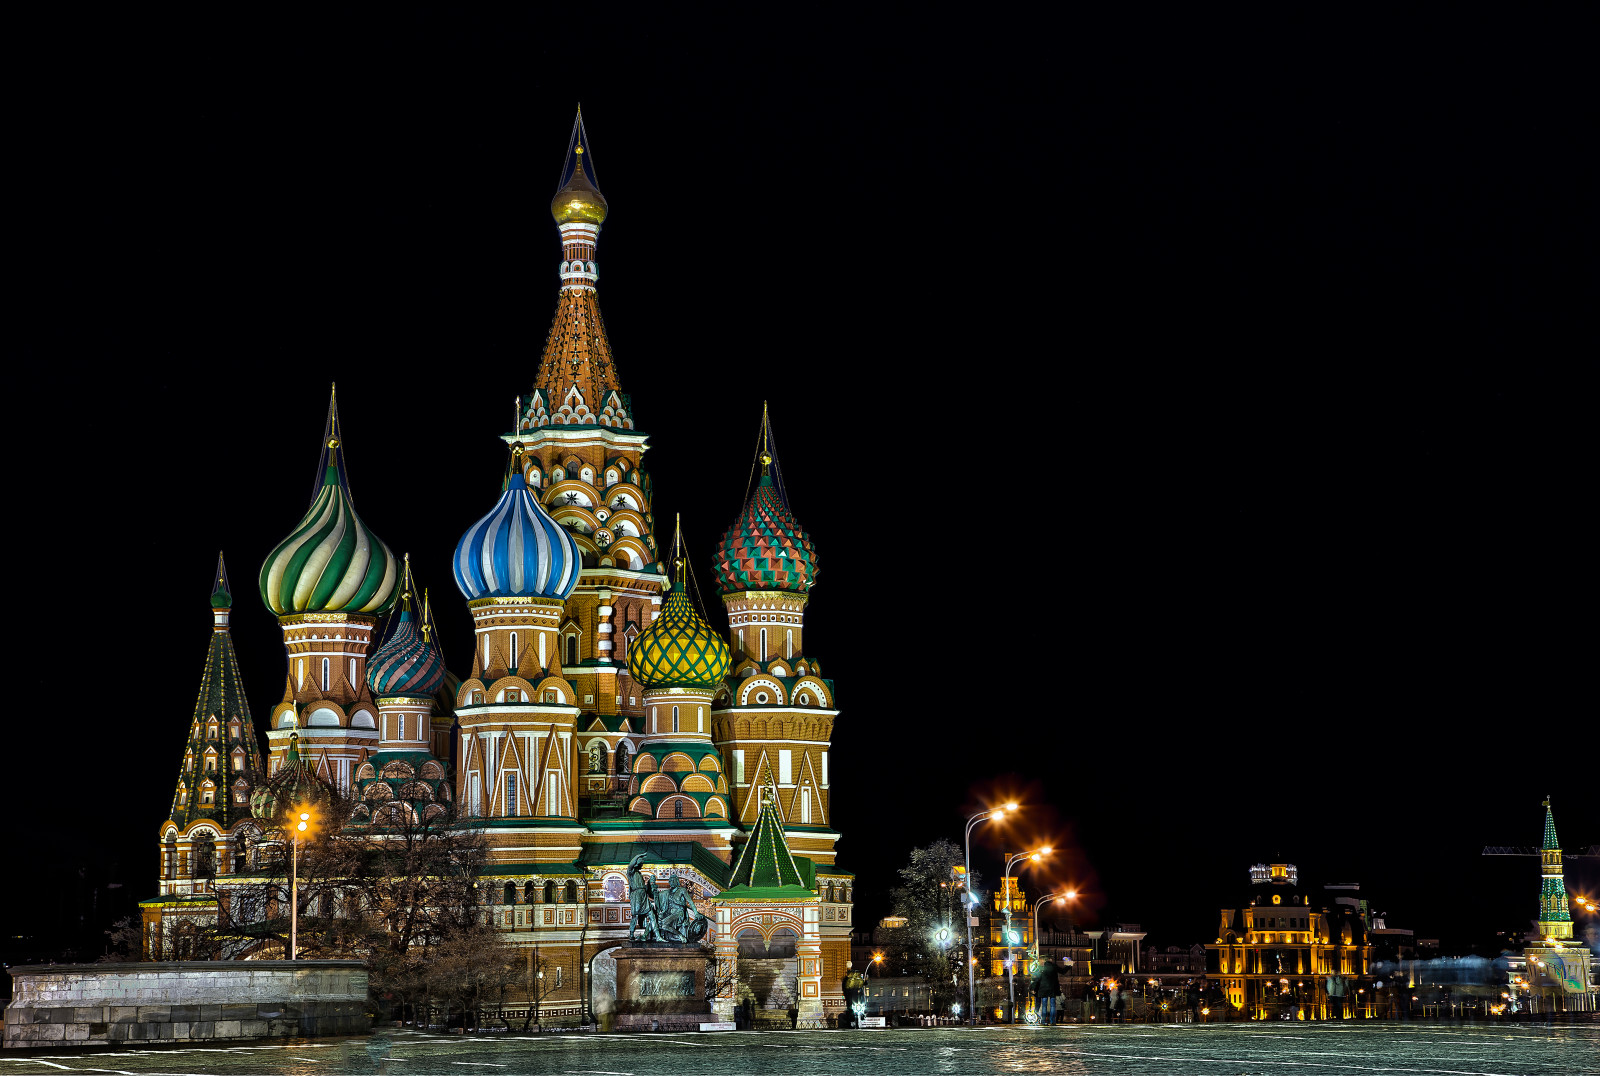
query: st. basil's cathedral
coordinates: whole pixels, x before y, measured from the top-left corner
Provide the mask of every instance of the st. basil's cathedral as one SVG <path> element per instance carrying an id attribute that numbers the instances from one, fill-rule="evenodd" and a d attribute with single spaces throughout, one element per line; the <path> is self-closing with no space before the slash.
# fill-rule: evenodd
<path id="1" fill-rule="evenodd" d="M 627 864 L 639 854 L 660 885 L 675 875 L 711 922 L 709 940 L 726 964 L 782 960 L 801 1026 L 816 1026 L 843 1010 L 854 878 L 836 865 L 829 773 L 835 687 L 803 644 L 804 618 L 818 566 L 815 545 L 793 516 L 764 441 L 759 480 L 716 548 L 712 573 L 729 621 L 726 641 L 709 628 L 685 584 L 690 575 L 678 536 L 657 538 L 646 447 L 607 338 L 597 299 L 596 245 L 607 212 L 580 112 L 551 208 L 562 242 L 556 312 L 530 392 L 518 400 L 499 497 L 458 541 L 449 568 L 474 625 L 474 653 L 462 677 L 447 670 L 439 645 L 437 592 L 420 591 L 412 569 L 356 513 L 336 404 L 330 406 L 319 468 L 321 482 L 304 516 L 263 562 L 258 594 L 282 629 L 288 670 L 261 749 L 229 636 L 235 597 L 220 557 L 211 598 L 213 630 L 168 820 L 160 826 L 160 896 L 141 905 L 148 958 L 170 957 L 177 924 L 214 918 L 229 889 L 256 875 L 255 844 L 270 839 L 273 814 L 320 781 L 359 802 L 349 824 L 374 830 L 453 819 L 481 830 L 488 847 L 486 926 L 538 957 L 544 975 L 538 1018 L 555 1023 L 584 1020 L 607 985 L 606 952 L 628 942 Z M 730 983 L 713 1008 L 731 1019 L 736 988 Z"/>

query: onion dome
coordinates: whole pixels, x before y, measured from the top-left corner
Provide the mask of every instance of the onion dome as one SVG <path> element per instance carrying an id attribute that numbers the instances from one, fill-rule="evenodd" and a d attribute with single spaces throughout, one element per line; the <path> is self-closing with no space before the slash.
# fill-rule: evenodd
<path id="1" fill-rule="evenodd" d="M 680 581 L 673 586 L 660 614 L 649 628 L 642 633 L 628 649 L 628 671 L 635 681 L 644 687 L 667 686 L 714 687 L 722 682 L 730 666 L 729 650 L 723 640 L 715 634 L 694 609 Z"/>
<path id="2" fill-rule="evenodd" d="M 453 566 L 457 586 L 468 601 L 483 597 L 540 597 L 564 600 L 576 586 L 581 565 L 581 553 L 575 539 L 548 514 L 526 484 L 520 465 L 521 445 L 514 449 L 516 460 L 502 495 L 492 510 L 465 533 L 455 551 Z"/>
<path id="3" fill-rule="evenodd" d="M 760 482 L 738 518 L 727 530 L 718 546 L 713 565 L 720 593 L 726 594 L 750 590 L 782 590 L 804 593 L 813 585 L 818 571 L 816 550 L 809 534 L 801 528 L 776 487 L 764 464 Z"/>
<path id="4" fill-rule="evenodd" d="M 298 734 L 292 732 L 286 757 L 281 767 L 265 784 L 258 787 L 251 797 L 251 813 L 255 818 L 269 822 L 277 822 L 283 813 L 292 807 L 308 804 L 322 806 L 334 800 L 333 790 L 327 782 L 317 775 L 313 766 L 301 758 L 298 751 Z"/>
<path id="5" fill-rule="evenodd" d="M 598 225 L 605 220 L 608 209 L 606 200 L 599 190 L 594 179 L 594 166 L 586 145 L 587 140 L 580 112 L 574 126 L 572 145 L 563 169 L 563 184 L 552 199 L 551 212 L 556 223 L 587 223 Z"/>
<path id="6" fill-rule="evenodd" d="M 389 637 L 368 660 L 366 678 L 374 697 L 430 697 L 443 682 L 445 669 L 440 651 L 431 638 L 431 628 L 425 610 L 420 621 L 413 617 L 410 592 L 402 593 L 400 618 Z"/>
<path id="7" fill-rule="evenodd" d="M 329 437 L 323 485 L 295 531 L 274 549 L 263 564 L 259 579 L 261 596 L 267 607 L 280 616 L 306 612 L 384 613 L 394 605 L 399 591 L 399 563 L 391 551 L 356 514 L 338 460 L 339 438 Z"/>

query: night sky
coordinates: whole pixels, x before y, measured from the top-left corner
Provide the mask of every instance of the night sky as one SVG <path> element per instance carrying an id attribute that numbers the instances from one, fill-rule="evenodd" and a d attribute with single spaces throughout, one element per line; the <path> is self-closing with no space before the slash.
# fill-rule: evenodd
<path id="1" fill-rule="evenodd" d="M 360 513 L 431 589 L 451 667 L 466 671 L 471 624 L 448 573 L 454 541 L 497 497 L 513 397 L 530 389 L 556 297 L 559 244 L 547 211 L 579 100 L 610 213 L 599 242 L 600 296 L 624 387 L 650 440 L 658 538 L 678 511 L 715 625 L 708 558 L 746 491 L 763 400 L 769 400 L 791 505 L 821 550 L 806 639 L 839 691 L 831 770 L 840 862 L 860 875 L 861 922 L 888 912 L 886 891 L 911 845 L 959 835 L 966 813 L 1011 794 L 1030 805 L 1015 828 L 986 834 L 976 865 L 995 878 L 1000 848 L 1060 845 L 1049 879 L 1086 891 L 1080 921 L 1138 920 L 1160 945 L 1213 940 L 1216 909 L 1246 890 L 1248 864 L 1283 857 L 1316 882 L 1356 880 L 1394 924 L 1451 941 L 1529 925 L 1538 892 L 1536 859 L 1482 859 L 1483 844 L 1537 844 L 1547 793 L 1568 848 L 1600 842 L 1593 725 L 1593 419 L 1576 380 L 1595 352 L 1594 94 L 1583 32 L 1560 21 L 1355 21 L 1346 10 L 1179 22 L 1147 10 L 1116 24 L 975 10 L 875 21 L 861 9 L 643 22 L 617 5 L 462 14 L 409 4 L 312 16 L 269 5 L 236 14 L 69 16 L 48 24 L 7 20 L 16 84 L 7 139 L 15 280 L 7 350 L 13 700 L 8 719 L 14 870 L 0 900 L 45 910 L 6 916 L 14 956 L 56 952 L 155 887 L 156 853 L 209 636 L 209 572 L 221 547 L 235 583 L 235 640 L 258 721 L 282 693 L 279 629 L 254 592 L 259 563 L 306 510 L 331 381 L 338 381 L 353 495 Z M 1597 860 L 1568 864 L 1569 888 L 1595 894 Z"/>

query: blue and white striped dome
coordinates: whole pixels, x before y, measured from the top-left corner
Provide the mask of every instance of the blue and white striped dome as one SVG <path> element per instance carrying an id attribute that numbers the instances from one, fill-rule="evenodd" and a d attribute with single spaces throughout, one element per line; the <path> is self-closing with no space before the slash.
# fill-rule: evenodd
<path id="1" fill-rule="evenodd" d="M 549 515 L 528 488 L 520 471 L 514 471 L 500 500 L 491 511 L 464 534 L 455 551 L 453 567 L 456 584 L 466 598 L 528 596 L 564 599 L 576 588 L 582 556 L 574 538 Z"/>

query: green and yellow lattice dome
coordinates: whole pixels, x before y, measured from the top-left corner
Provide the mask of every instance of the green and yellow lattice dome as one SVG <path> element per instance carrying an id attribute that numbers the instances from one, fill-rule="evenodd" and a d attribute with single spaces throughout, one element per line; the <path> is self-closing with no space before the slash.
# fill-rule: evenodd
<path id="1" fill-rule="evenodd" d="M 670 686 L 712 688 L 721 683 L 730 666 L 730 654 L 727 646 L 698 615 L 679 581 L 674 585 L 660 614 L 650 628 L 641 634 L 628 651 L 628 671 L 635 681 L 643 687 Z"/>

